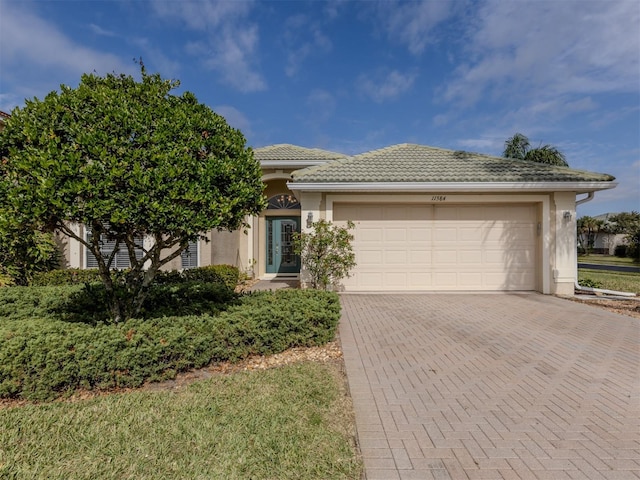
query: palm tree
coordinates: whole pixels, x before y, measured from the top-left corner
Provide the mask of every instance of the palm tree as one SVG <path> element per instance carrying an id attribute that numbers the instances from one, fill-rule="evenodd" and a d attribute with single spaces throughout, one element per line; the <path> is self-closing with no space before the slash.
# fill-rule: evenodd
<path id="1" fill-rule="evenodd" d="M 556 147 L 549 145 L 544 145 L 537 148 L 530 148 L 529 140 L 524 134 L 516 133 L 505 141 L 505 148 L 503 152 L 503 157 L 508 158 L 513 158 L 551 165 L 563 166 L 567 167 L 568 165 L 564 155 Z"/>
<path id="2" fill-rule="evenodd" d="M 584 216 L 577 219 L 577 230 L 578 238 L 580 241 L 581 246 L 586 254 L 589 255 L 594 247 L 597 234 L 605 228 L 605 222 L 589 216 Z"/>
<path id="3" fill-rule="evenodd" d="M 528 139 L 524 134 L 516 133 L 510 138 L 505 141 L 505 149 L 502 155 L 506 158 L 514 158 L 524 160 L 527 152 L 529 151 L 530 144 Z"/>

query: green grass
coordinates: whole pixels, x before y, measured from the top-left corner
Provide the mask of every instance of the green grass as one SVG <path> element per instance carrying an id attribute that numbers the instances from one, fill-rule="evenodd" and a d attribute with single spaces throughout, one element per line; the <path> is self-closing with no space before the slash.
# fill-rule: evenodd
<path id="1" fill-rule="evenodd" d="M 601 255 L 594 254 L 590 255 L 578 255 L 578 263 L 586 263 L 608 265 L 636 266 L 638 266 L 638 262 L 634 262 L 634 258 L 624 257 L 619 257 L 608 255 Z"/>
<path id="2" fill-rule="evenodd" d="M 0 409 L 0 478 L 16 479 L 292 479 L 359 479 L 362 468 L 353 446 L 349 405 L 345 399 L 344 386 L 332 367 L 311 362 L 269 370 L 221 376 L 170 391 L 115 394 L 72 403 L 60 402 Z"/>
<path id="3" fill-rule="evenodd" d="M 640 295 L 640 273 L 622 272 L 618 272 L 584 269 L 580 268 L 578 271 L 578 275 L 579 283 L 582 284 L 586 278 L 599 283 L 601 288 L 618 291 L 631 292 Z"/>

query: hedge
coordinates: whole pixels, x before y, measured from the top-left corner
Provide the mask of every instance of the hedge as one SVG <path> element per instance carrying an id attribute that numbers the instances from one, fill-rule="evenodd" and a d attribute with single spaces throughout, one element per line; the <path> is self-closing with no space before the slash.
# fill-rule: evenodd
<path id="1" fill-rule="evenodd" d="M 236 361 L 253 354 L 273 354 L 291 347 L 320 345 L 334 338 L 340 314 L 339 299 L 335 293 L 310 290 L 281 290 L 274 292 L 260 292 L 240 297 L 238 304 L 215 316 L 209 315 L 155 318 L 150 320 L 133 319 L 118 325 L 70 323 L 50 318 L 26 318 L 24 311 L 9 318 L 0 318 L 0 397 L 45 400 L 72 393 L 78 389 L 109 389 L 141 386 L 144 382 L 174 378 L 177 372 L 205 366 L 213 362 Z M 42 314 L 44 310 L 33 307 L 33 314 Z M 14 304 L 25 303 L 17 294 Z M 28 289 L 20 289 L 29 298 Z"/>
<path id="2" fill-rule="evenodd" d="M 197 281 L 213 283 L 221 283 L 232 289 L 238 284 L 240 275 L 238 267 L 228 265 L 212 265 L 179 271 L 162 271 L 158 272 L 154 280 L 155 284 L 174 284 L 186 282 Z M 98 269 L 59 269 L 46 272 L 42 272 L 35 274 L 31 282 L 31 286 L 54 286 L 71 285 L 87 283 L 100 283 L 101 280 Z"/>

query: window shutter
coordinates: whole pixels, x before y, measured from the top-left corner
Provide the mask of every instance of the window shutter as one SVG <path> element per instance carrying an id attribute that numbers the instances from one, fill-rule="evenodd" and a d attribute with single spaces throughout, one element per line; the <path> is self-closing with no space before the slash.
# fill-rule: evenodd
<path id="1" fill-rule="evenodd" d="M 131 267 L 126 247 L 121 246 L 114 259 L 111 266 L 115 269 L 122 269 Z M 103 238 L 101 252 L 104 257 L 107 257 L 111 255 L 116 245 L 116 240 L 107 240 Z M 85 246 L 86 258 L 86 268 L 98 268 L 98 263 L 96 257 Z M 142 249 L 138 248 L 135 251 L 136 258 L 140 260 L 143 256 L 143 252 Z M 87 240 L 90 240 L 92 234 L 90 229 L 88 226 L 86 236 Z M 140 237 L 136 237 L 134 241 L 138 244 L 142 244 L 144 238 Z"/>
<path id="2" fill-rule="evenodd" d="M 182 267 L 184 269 L 194 268 L 198 267 L 198 242 L 189 242 L 188 247 L 181 253 Z"/>

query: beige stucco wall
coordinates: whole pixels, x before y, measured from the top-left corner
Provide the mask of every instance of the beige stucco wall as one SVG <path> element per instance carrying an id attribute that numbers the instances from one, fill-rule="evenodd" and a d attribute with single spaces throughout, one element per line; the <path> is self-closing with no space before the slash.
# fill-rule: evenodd
<path id="1" fill-rule="evenodd" d="M 320 219 L 333 220 L 333 202 L 351 201 L 379 203 L 388 202 L 429 203 L 434 196 L 429 193 L 416 194 L 412 193 L 403 194 L 293 192 L 301 203 L 301 210 L 266 210 L 256 217 L 246 219 L 249 227 L 246 231 L 224 232 L 208 232 L 209 243 L 201 241 L 199 247 L 199 265 L 205 265 L 225 263 L 237 266 L 242 271 L 265 278 L 266 228 L 266 217 L 273 215 L 300 215 L 302 231 L 308 230 L 306 226 L 308 215 L 312 215 L 313 221 Z M 538 290 L 544 293 L 565 295 L 572 294 L 576 275 L 576 229 L 575 192 L 516 194 L 475 194 L 471 195 L 442 193 L 438 192 L 437 196 L 445 196 L 448 202 L 463 204 L 494 203 L 534 203 L 539 206 L 538 281 Z M 290 172 L 282 170 L 265 171 L 263 179 L 266 185 L 265 194 L 266 198 L 281 193 L 288 193 L 287 182 L 290 177 Z M 65 267 L 84 268 L 84 248 L 76 241 L 61 236 Z M 164 268 L 171 269 L 182 268 L 179 257 Z M 75 226 L 77 234 L 84 235 L 82 226 Z"/>
<path id="2" fill-rule="evenodd" d="M 576 217 L 575 204 L 575 192 L 555 192 L 550 203 L 550 211 L 551 253 L 549 261 L 553 280 L 550 293 L 561 295 L 569 295 L 574 293 L 574 284 L 576 279 L 577 269 Z"/>
<path id="3" fill-rule="evenodd" d="M 576 231 L 575 192 L 516 194 L 512 193 L 498 194 L 478 194 L 474 195 L 440 192 L 435 195 L 430 193 L 418 194 L 409 193 L 401 194 L 296 192 L 302 206 L 301 215 L 303 222 L 303 232 L 306 228 L 304 220 L 310 212 L 315 220 L 322 218 L 329 220 L 333 220 L 332 207 L 334 202 L 359 202 L 382 203 L 387 202 L 432 203 L 434 197 L 446 197 L 446 202 L 454 204 L 533 203 L 538 205 L 539 212 L 537 273 L 538 277 L 538 291 L 543 293 L 565 295 L 572 294 L 576 275 Z M 307 272 L 302 271 L 301 278 L 303 283 Z"/>

